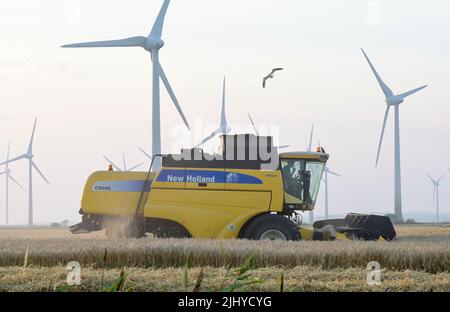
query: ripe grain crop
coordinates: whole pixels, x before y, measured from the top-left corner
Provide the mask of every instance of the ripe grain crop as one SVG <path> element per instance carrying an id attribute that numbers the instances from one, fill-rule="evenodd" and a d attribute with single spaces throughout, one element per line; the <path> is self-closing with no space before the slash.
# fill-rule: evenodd
<path id="1" fill-rule="evenodd" d="M 420 271 L 430 273 L 449 272 L 450 264 L 450 227 L 425 227 L 419 228 L 401 227 L 398 240 L 391 242 L 337 241 L 327 242 L 302 241 L 294 242 L 265 241 L 261 242 L 241 240 L 160 239 L 146 238 L 142 239 L 108 240 L 100 233 L 83 236 L 72 236 L 66 231 L 49 231 L 47 236 L 37 230 L 34 236 L 25 230 L 0 230 L 0 266 L 23 266 L 25 252 L 28 246 L 28 264 L 32 266 L 63 266 L 71 261 L 78 261 L 83 266 L 118 268 L 123 266 L 141 268 L 157 268 L 184 267 L 187 258 L 190 267 L 224 267 L 231 263 L 235 266 L 242 265 L 247 257 L 252 256 L 256 268 L 273 267 L 293 268 L 299 266 L 313 266 L 324 270 L 356 268 L 363 268 L 371 261 L 378 261 L 383 269 Z M 432 235 L 425 235 L 429 229 Z M 107 249 L 107 258 L 103 258 Z"/>

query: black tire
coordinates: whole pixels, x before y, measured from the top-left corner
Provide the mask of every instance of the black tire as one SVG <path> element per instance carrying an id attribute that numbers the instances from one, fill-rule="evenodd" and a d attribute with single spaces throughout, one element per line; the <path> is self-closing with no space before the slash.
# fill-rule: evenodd
<path id="1" fill-rule="evenodd" d="M 294 223 L 289 219 L 283 216 L 274 214 L 266 214 L 268 215 L 263 215 L 256 218 L 249 224 L 244 232 L 243 237 L 244 238 L 252 240 L 260 240 L 270 231 L 274 231 L 277 233 L 282 233 L 286 240 L 292 241 L 296 241 L 301 240 L 301 235 L 298 229 Z"/>

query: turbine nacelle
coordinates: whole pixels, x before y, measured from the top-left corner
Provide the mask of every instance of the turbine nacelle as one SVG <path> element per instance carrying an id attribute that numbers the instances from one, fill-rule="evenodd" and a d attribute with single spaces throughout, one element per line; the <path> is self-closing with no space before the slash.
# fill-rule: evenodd
<path id="1" fill-rule="evenodd" d="M 158 50 L 162 48 L 165 44 L 165 42 L 160 38 L 152 36 L 147 37 L 147 38 L 143 47 L 146 50 L 150 52 L 155 49 Z"/>
<path id="2" fill-rule="evenodd" d="M 386 104 L 391 106 L 396 105 L 398 105 L 404 102 L 404 98 L 397 95 L 393 95 L 388 97 L 385 99 Z"/>

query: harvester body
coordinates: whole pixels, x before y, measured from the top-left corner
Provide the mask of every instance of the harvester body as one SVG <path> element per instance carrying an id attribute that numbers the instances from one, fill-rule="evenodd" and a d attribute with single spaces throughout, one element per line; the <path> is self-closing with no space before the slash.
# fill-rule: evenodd
<path id="1" fill-rule="evenodd" d="M 261 143 L 258 136 L 246 135 L 234 136 L 224 135 L 221 153 L 214 155 L 205 154 L 199 149 L 183 150 L 181 154 L 154 156 L 162 158 L 162 168 L 156 172 L 126 172 L 102 171 L 93 173 L 88 179 L 84 189 L 80 212 L 83 216 L 83 222 L 71 228 L 73 233 L 84 233 L 106 228 L 107 234 L 114 236 L 133 236 L 140 237 L 148 231 L 158 237 L 183 237 L 229 239 L 234 238 L 263 239 L 316 239 L 321 240 L 346 239 L 357 237 L 353 231 L 350 236 L 346 231 L 332 225 L 326 224 L 319 228 L 309 229 L 300 225 L 297 212 L 314 209 L 322 176 L 328 157 L 325 152 L 295 152 L 279 154 L 272 144 L 270 137 L 264 137 L 265 143 Z M 267 154 L 264 158 L 257 151 L 252 158 L 252 147 Z M 377 239 L 383 236 L 375 233 L 368 239 Z M 243 156 L 239 157 L 240 149 L 243 149 Z"/>

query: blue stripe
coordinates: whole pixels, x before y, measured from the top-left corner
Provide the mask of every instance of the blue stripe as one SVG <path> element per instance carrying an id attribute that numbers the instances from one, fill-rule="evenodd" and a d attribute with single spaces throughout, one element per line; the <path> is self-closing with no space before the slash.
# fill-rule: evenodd
<path id="1" fill-rule="evenodd" d="M 93 186 L 92 190 L 95 192 L 141 192 L 144 186 L 145 180 L 132 180 L 128 181 L 97 181 Z M 145 192 L 149 192 L 150 190 L 152 181 L 150 179 L 149 183 L 150 182 Z"/>
<path id="2" fill-rule="evenodd" d="M 199 183 L 223 183 L 246 184 L 263 184 L 262 180 L 256 177 L 250 175 L 239 173 L 222 171 L 200 170 L 167 169 L 163 169 L 159 175 L 156 181 L 158 182 Z"/>

